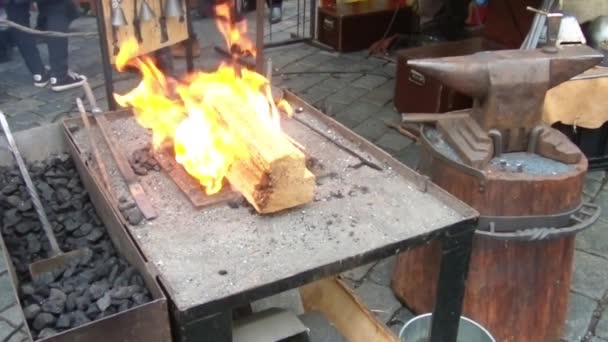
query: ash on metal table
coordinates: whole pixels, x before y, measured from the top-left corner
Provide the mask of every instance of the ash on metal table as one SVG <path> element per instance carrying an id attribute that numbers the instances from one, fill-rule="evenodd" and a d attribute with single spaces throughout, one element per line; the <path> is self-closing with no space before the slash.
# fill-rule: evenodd
<path id="1" fill-rule="evenodd" d="M 313 171 L 317 177 L 316 199 L 309 205 L 264 217 L 251 212 L 247 206 L 238 207 L 223 205 L 196 210 L 168 176 L 162 173 L 150 173 L 140 179 L 159 214 L 157 218 L 129 229 L 146 258 L 156 268 L 161 282 L 171 299 L 174 322 L 174 334 L 180 340 L 232 341 L 232 309 L 248 303 L 397 253 L 435 238 L 443 238 L 444 258 L 441 267 L 432 341 L 454 341 L 460 315 L 476 212 L 430 183 L 420 182 L 420 176 L 389 157 L 372 145 L 309 107 L 296 120 L 288 120 L 282 125 L 288 134 L 301 144 L 316 161 Z M 131 117 L 109 119 L 118 144 L 128 153 L 142 147 L 149 141 L 145 131 Z M 359 158 L 339 147 L 331 141 L 338 141 L 381 167 L 380 171 L 364 165 Z"/>

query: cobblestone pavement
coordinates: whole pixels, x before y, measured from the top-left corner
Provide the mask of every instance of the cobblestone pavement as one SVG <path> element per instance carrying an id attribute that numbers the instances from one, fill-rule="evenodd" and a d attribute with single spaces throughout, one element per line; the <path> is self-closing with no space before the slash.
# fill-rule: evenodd
<path id="1" fill-rule="evenodd" d="M 386 122 L 399 120 L 392 104 L 394 85 L 395 65 L 376 58 L 366 58 L 365 53 L 340 54 L 320 50 L 304 44 L 268 49 L 267 54 L 272 58 L 274 71 L 273 83 L 292 90 L 317 107 L 390 153 L 410 167 L 415 167 L 420 148 L 409 139 L 387 127 Z M 570 342 L 583 340 L 608 342 L 608 310 L 604 309 L 608 301 L 608 201 L 608 192 L 601 188 L 602 172 L 589 174 L 585 187 L 586 196 L 602 206 L 605 210 L 599 222 L 577 238 L 574 278 L 571 293 L 569 318 L 563 340 Z M 74 98 L 82 95 L 81 89 L 56 94 L 47 89 L 39 89 L 31 86 L 31 78 L 15 50 L 13 61 L 0 65 L 0 109 L 9 116 L 9 122 L 15 131 L 57 121 L 75 111 Z M 394 257 L 347 272 L 344 276 L 355 290 L 374 312 L 396 332 L 412 315 L 393 295 L 389 286 Z M 70 64 L 72 69 L 87 75 L 100 103 L 105 108 L 105 93 L 97 39 L 75 39 L 70 42 Z M 22 326 L 4 262 L 0 262 L 0 340 L 21 341 L 26 337 L 19 328 Z M 220 61 L 220 56 L 214 52 L 213 44 L 223 45 L 223 40 L 216 31 L 214 23 L 209 20 L 197 20 L 192 24 L 203 46 L 203 55 L 194 62 L 198 69 L 214 68 Z M 273 26 L 272 41 L 284 39 L 296 30 L 295 1 L 287 0 L 285 4 L 285 20 L 280 24 Z M 138 81 L 132 74 L 115 74 L 117 92 L 132 88 Z M 77 20 L 73 25 L 74 29 L 86 31 L 96 30 L 95 19 L 85 17 Z M 178 61 L 179 67 L 184 68 L 185 63 Z M 45 49 L 41 49 L 45 58 Z"/>

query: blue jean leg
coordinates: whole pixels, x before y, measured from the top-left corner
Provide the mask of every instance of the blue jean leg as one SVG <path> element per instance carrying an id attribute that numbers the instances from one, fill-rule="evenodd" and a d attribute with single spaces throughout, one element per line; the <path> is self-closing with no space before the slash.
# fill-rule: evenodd
<path id="1" fill-rule="evenodd" d="M 69 1 L 61 0 L 56 0 L 55 2 L 46 4 L 43 6 L 39 6 L 39 10 L 46 15 L 46 29 L 50 31 L 67 32 L 70 24 L 71 20 L 68 16 L 69 11 L 68 6 L 72 5 Z M 68 68 L 68 38 L 47 38 L 47 42 L 49 54 L 49 61 L 51 69 L 51 77 L 62 78 L 67 74 Z"/>
<path id="2" fill-rule="evenodd" d="M 35 37 L 31 34 L 16 30 L 11 29 L 14 40 L 23 59 L 29 71 L 33 74 L 43 74 L 45 71 L 36 42 Z M 6 8 L 8 19 L 21 25 L 29 27 L 30 25 L 30 20 L 29 3 L 27 4 L 8 4 Z"/>

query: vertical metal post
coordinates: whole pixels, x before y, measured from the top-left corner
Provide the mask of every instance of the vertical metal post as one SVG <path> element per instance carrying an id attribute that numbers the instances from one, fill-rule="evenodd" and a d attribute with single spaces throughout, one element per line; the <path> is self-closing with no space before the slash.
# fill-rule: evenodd
<path id="1" fill-rule="evenodd" d="M 256 0 L 256 72 L 262 75 L 264 74 L 264 22 L 265 4 L 265 0 Z"/>
<path id="2" fill-rule="evenodd" d="M 112 66 L 107 43 L 108 43 L 105 22 L 105 13 L 103 7 L 102 0 L 96 0 L 96 4 L 98 12 L 96 16 L 99 35 L 100 45 L 102 60 L 102 66 L 104 77 L 107 101 L 109 110 L 116 110 L 117 105 L 113 97 L 113 85 Z"/>
<path id="3" fill-rule="evenodd" d="M 186 17 L 188 34 L 188 38 L 186 42 L 186 60 L 187 70 L 190 74 L 194 69 L 193 62 L 193 31 L 191 21 L 191 15 L 187 0 L 185 4 L 186 12 Z"/>
<path id="4" fill-rule="evenodd" d="M 430 342 L 456 342 L 463 303 L 471 253 L 473 237 L 475 229 L 475 225 L 470 222 L 465 222 L 455 226 L 451 229 L 445 232 L 442 240 L 442 256 L 438 281 L 436 301 L 432 316 Z"/>
<path id="5" fill-rule="evenodd" d="M 316 0 L 309 0 L 311 1 L 310 8 L 310 28 L 309 34 L 310 34 L 309 38 L 312 40 L 316 39 L 315 38 L 316 28 L 316 16 L 317 4 Z"/>

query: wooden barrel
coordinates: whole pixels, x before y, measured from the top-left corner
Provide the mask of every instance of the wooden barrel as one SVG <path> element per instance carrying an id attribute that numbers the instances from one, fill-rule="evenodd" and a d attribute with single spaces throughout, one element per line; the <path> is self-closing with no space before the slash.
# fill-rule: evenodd
<path id="1" fill-rule="evenodd" d="M 477 233 L 474 240 L 463 310 L 463 314 L 486 327 L 499 342 L 559 341 L 567 315 L 569 294 L 573 263 L 574 235 L 551 239 L 542 239 L 535 241 L 499 239 Z M 577 208 L 581 203 L 581 196 L 587 161 L 584 157 L 578 164 L 562 169 L 558 172 L 540 175 L 524 171 L 519 173 L 505 172 L 495 168 L 486 170 L 485 184 L 478 177 L 424 149 L 421 158 L 420 171 L 441 187 L 478 210 L 482 216 L 536 216 L 562 213 Z M 398 298 L 417 314 L 431 312 L 434 304 L 440 257 L 440 245 L 434 242 L 399 255 L 392 281 L 392 287 Z"/>

